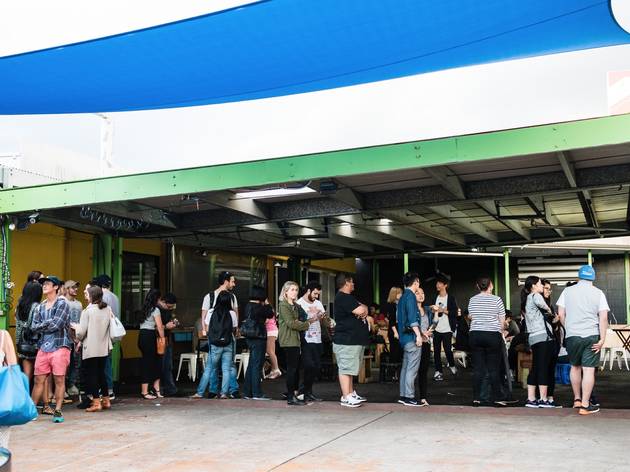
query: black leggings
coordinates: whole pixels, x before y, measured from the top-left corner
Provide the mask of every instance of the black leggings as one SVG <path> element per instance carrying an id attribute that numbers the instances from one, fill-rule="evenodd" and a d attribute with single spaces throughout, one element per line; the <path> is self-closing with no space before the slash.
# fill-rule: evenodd
<path id="1" fill-rule="evenodd" d="M 286 366 L 287 371 L 286 374 L 286 385 L 289 398 L 293 396 L 298 389 L 299 385 L 299 373 L 300 347 L 284 347 L 283 350 L 285 354 Z"/>
<path id="2" fill-rule="evenodd" d="M 157 348 L 156 344 L 157 340 L 156 330 L 142 329 L 139 331 L 138 346 L 142 354 L 141 367 L 141 383 L 145 384 L 149 384 L 160 378 L 162 366 L 162 356 L 157 354 Z"/>
<path id="3" fill-rule="evenodd" d="M 419 395 L 419 399 L 426 399 L 427 397 L 428 375 L 428 371 L 430 363 L 431 353 L 431 346 L 429 342 L 424 342 L 422 343 L 420 364 L 418 373 Z"/>
<path id="4" fill-rule="evenodd" d="M 555 387 L 555 365 L 554 358 L 556 358 L 556 343 L 552 340 L 537 343 L 531 346 L 532 354 L 532 366 L 527 379 L 527 384 L 534 386 L 548 386 L 553 379 Z"/>
<path id="5" fill-rule="evenodd" d="M 470 331 L 470 345 L 472 350 L 473 372 L 473 400 L 477 401 L 480 400 L 481 390 L 483 380 L 487 373 L 489 377 L 490 383 L 495 401 L 503 400 L 501 391 L 499 374 L 500 362 L 502 362 L 501 343 L 503 343 L 502 336 L 500 332 L 480 331 Z"/>
<path id="6" fill-rule="evenodd" d="M 107 355 L 103 357 L 95 357 L 82 360 L 82 366 L 86 375 L 86 393 L 91 394 L 94 399 L 99 399 L 99 389 L 100 393 L 103 397 L 109 396 L 109 392 L 105 372 L 105 367 L 107 359 Z"/>

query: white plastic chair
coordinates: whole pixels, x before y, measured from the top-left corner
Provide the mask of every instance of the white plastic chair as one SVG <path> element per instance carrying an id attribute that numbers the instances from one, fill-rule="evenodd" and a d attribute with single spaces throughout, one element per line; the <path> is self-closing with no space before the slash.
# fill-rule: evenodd
<path id="1" fill-rule="evenodd" d="M 196 353 L 181 353 L 180 357 L 176 381 L 178 381 L 181 372 L 182 366 L 185 362 L 187 364 L 188 374 L 189 377 L 194 383 L 196 379 L 196 368 L 198 357 Z"/>
<path id="2" fill-rule="evenodd" d="M 609 360 L 609 370 L 612 370 L 615 357 L 620 370 L 622 368 L 621 361 L 622 356 L 627 370 L 630 370 L 628 360 L 628 352 L 624 349 L 621 341 L 616 333 L 611 329 L 608 328 L 604 345 L 602 349 L 602 371 L 605 367 L 606 361 Z"/>
<path id="3" fill-rule="evenodd" d="M 237 380 L 241 375 L 242 371 L 244 379 L 246 373 L 249 361 L 249 356 L 250 356 L 249 352 L 243 352 L 243 353 L 235 355 L 234 361 L 237 365 L 238 363 Z"/>

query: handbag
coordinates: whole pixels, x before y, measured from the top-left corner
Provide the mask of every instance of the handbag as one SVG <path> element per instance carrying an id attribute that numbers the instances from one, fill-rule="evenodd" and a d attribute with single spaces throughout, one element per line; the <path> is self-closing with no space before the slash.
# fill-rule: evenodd
<path id="1" fill-rule="evenodd" d="M 246 318 L 241 325 L 240 332 L 242 336 L 248 339 L 266 339 L 266 329 L 258 323 L 256 321 L 252 314 L 254 308 L 252 304 L 248 304 L 246 308 Z"/>
<path id="2" fill-rule="evenodd" d="M 19 365 L 0 366 L 0 426 L 13 426 L 25 424 L 31 421 L 37 417 L 37 411 L 29 393 L 29 382 L 26 376 L 22 372 Z M 0 345 L 0 349 L 4 351 L 5 336 L 3 334 Z"/>
<path id="3" fill-rule="evenodd" d="M 124 336 L 126 335 L 126 331 L 122 323 L 110 310 L 110 323 L 109 327 L 110 333 L 110 338 L 113 343 L 121 341 Z"/>
<path id="4" fill-rule="evenodd" d="M 38 349 L 37 345 L 41 335 L 32 331 L 30 326 L 25 326 L 21 332 L 20 339 L 17 340 L 17 350 L 19 354 L 29 357 L 35 357 L 37 353 Z"/>
<path id="5" fill-rule="evenodd" d="M 166 337 L 159 337 L 159 335 L 156 339 L 156 350 L 158 355 L 162 355 L 166 352 L 167 341 Z"/>

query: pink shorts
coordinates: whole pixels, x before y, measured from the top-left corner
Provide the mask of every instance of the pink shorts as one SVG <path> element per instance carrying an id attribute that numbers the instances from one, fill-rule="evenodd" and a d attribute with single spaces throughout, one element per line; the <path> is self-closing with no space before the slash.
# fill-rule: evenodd
<path id="1" fill-rule="evenodd" d="M 45 352 L 41 350 L 38 351 L 35 362 L 34 375 L 47 375 L 51 373 L 55 376 L 64 376 L 69 365 L 70 361 L 70 350 L 66 348 L 60 348 L 53 352 Z"/>

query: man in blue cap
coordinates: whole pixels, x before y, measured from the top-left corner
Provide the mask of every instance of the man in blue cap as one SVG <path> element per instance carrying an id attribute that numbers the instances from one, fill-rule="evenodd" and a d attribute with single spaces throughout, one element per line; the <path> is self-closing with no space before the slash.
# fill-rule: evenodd
<path id="1" fill-rule="evenodd" d="M 599 411 L 599 407 L 594 405 L 590 401 L 595 382 L 595 369 L 599 367 L 601 350 L 605 339 L 608 326 L 608 313 L 610 309 L 604 293 L 593 285 L 596 275 L 594 268 L 590 264 L 580 267 L 578 274 L 578 283 L 564 290 L 557 301 L 558 315 L 566 331 L 566 346 L 571 366 L 571 383 L 574 395 L 573 407 L 579 410 L 580 415 L 588 415 Z"/>

